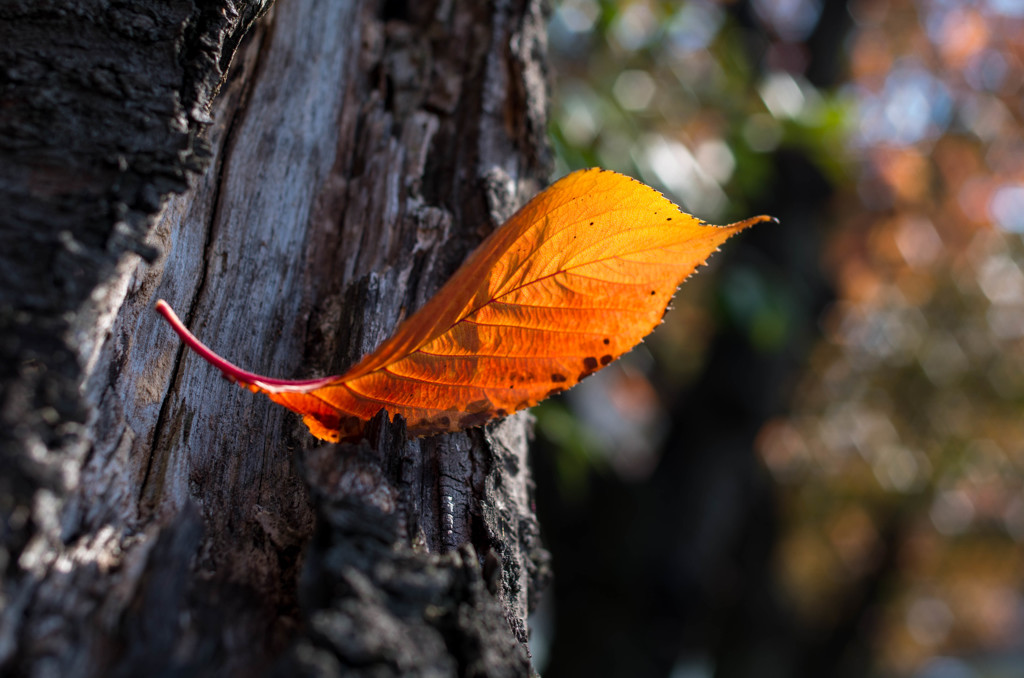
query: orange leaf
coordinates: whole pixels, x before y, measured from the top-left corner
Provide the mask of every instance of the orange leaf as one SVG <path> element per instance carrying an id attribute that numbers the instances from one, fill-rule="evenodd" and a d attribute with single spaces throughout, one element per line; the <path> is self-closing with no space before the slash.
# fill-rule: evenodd
<path id="1" fill-rule="evenodd" d="M 231 379 L 302 415 L 313 436 L 330 441 L 360 438 L 366 423 L 381 409 L 404 416 L 410 435 L 420 436 L 464 429 L 533 405 L 572 386 L 634 347 L 658 325 L 676 288 L 732 234 L 771 217 L 759 216 L 726 227 L 710 226 L 686 214 L 655 190 L 615 172 L 592 169 L 569 174 L 538 195 L 489 237 L 432 299 L 399 326 L 394 335 L 343 375 L 304 381 L 277 380 L 246 372 L 217 356 L 187 331 L 166 303 L 158 300 L 157 308 L 187 343 Z"/>

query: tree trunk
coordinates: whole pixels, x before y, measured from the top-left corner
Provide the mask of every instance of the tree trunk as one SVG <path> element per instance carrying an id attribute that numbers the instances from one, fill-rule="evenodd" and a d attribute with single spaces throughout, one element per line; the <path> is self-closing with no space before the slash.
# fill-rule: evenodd
<path id="1" fill-rule="evenodd" d="M 253 675 L 523 675 L 530 672 L 525 617 L 548 569 L 532 507 L 525 415 L 464 433 L 407 441 L 402 422 L 379 415 L 360 445 L 318 446 L 295 415 L 232 384 L 187 351 L 152 309 L 157 298 L 167 299 L 204 343 L 255 372 L 298 378 L 338 373 L 384 339 L 400 320 L 430 297 L 485 235 L 539 189 L 550 167 L 545 142 L 544 24 L 539 0 L 451 1 L 284 0 L 270 11 L 260 1 L 168 2 L 30 1 L 0 7 L 0 236 L 0 385 L 0 489 L 2 593 L 0 673 L 48 676 L 180 674 Z"/>

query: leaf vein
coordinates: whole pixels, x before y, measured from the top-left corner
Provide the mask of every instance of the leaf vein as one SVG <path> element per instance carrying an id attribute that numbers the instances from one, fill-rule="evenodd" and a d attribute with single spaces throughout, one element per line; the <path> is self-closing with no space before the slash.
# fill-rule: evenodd
<path id="1" fill-rule="evenodd" d="M 558 334 L 583 335 L 599 336 L 604 337 L 610 333 L 605 331 L 597 332 L 574 330 L 564 330 L 552 329 L 541 327 L 536 327 L 525 325 L 503 324 L 485 323 L 471 320 L 467 317 L 458 322 L 462 322 L 485 327 L 499 327 L 529 330 L 539 332 Z"/>

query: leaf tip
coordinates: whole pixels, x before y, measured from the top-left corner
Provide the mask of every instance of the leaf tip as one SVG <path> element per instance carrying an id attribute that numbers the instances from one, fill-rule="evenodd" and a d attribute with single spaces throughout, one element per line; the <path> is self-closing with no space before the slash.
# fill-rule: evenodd
<path id="1" fill-rule="evenodd" d="M 742 230 L 763 222 L 770 222 L 778 224 L 779 220 L 775 217 L 767 215 L 759 215 L 730 224 L 725 228 L 733 228 L 738 230 Z"/>

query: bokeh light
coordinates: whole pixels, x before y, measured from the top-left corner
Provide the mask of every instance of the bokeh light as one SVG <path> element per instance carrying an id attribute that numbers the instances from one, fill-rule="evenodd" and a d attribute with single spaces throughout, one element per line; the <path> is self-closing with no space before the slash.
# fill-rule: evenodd
<path id="1" fill-rule="evenodd" d="M 956 677 L 1024 676 L 1024 49 L 1024 3 L 1017 0 L 751 0 L 747 1 L 565 0 L 554 4 L 550 35 L 554 74 L 552 132 L 561 173 L 594 164 L 629 173 L 663 191 L 687 211 L 716 223 L 776 209 L 784 224 L 775 233 L 751 233 L 742 250 L 686 284 L 661 328 L 637 354 L 538 413 L 541 439 L 570 450 L 556 463 L 565 505 L 586 506 L 608 486 L 640 507 L 682 453 L 672 442 L 685 422 L 693 456 L 714 454 L 712 441 L 753 425 L 747 453 L 763 474 L 775 513 L 756 570 L 737 570 L 753 518 L 730 517 L 736 535 L 700 533 L 686 548 L 715 550 L 700 539 L 735 540 L 717 556 L 691 553 L 679 561 L 706 565 L 711 574 L 680 573 L 676 582 L 701 618 L 661 611 L 665 640 L 647 633 L 646 657 L 676 646 L 677 658 L 664 662 L 680 676 L 841 675 Z M 777 383 L 776 391 L 750 386 L 750 401 L 740 400 L 731 426 L 701 432 L 684 414 L 719 384 L 744 384 Z M 721 354 L 726 344 L 762 370 L 735 375 Z M 576 675 L 559 655 L 556 626 L 550 675 Z M 691 501 L 692 511 L 724 511 L 725 494 L 707 507 Z M 636 660 L 633 675 L 662 675 Z M 640 643 L 624 629 L 609 643 Z M 638 576 L 625 556 L 618 570 Z"/>

